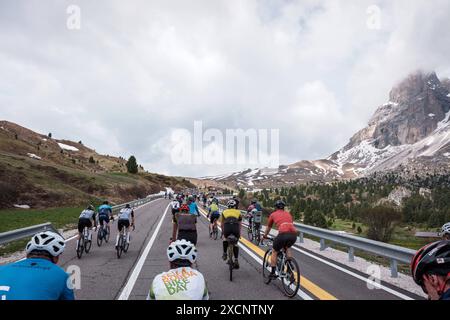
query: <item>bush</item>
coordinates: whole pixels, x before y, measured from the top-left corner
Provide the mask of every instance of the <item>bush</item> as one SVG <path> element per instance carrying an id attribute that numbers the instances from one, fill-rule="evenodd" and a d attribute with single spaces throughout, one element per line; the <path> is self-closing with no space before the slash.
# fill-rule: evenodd
<path id="1" fill-rule="evenodd" d="M 387 242 L 391 239 L 394 228 L 395 227 L 395 223 L 401 220 L 401 215 L 394 208 L 382 206 L 372 208 L 366 209 L 364 219 L 369 227 L 367 234 L 368 238 L 373 240 Z"/>
<path id="2" fill-rule="evenodd" d="M 89 161 L 89 163 L 93 164 L 97 163 L 96 162 L 93 157 L 94 156 L 90 156 Z"/>
<path id="3" fill-rule="evenodd" d="M 362 229 L 361 226 L 358 226 L 357 229 L 357 233 L 360 234 L 362 233 Z"/>

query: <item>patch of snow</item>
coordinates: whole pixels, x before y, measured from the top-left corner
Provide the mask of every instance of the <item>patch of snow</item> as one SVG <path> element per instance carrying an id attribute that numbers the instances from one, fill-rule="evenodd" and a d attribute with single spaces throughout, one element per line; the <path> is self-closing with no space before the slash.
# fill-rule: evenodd
<path id="1" fill-rule="evenodd" d="M 431 113 L 427 115 L 432 118 L 435 117 L 435 114 Z"/>
<path id="2" fill-rule="evenodd" d="M 449 97 L 450 97 L 450 93 L 446 96 Z"/>
<path id="3" fill-rule="evenodd" d="M 448 152 L 446 153 L 444 153 L 443 156 L 448 157 L 450 157 L 450 153 Z"/>
<path id="4" fill-rule="evenodd" d="M 46 138 L 41 138 L 41 140 L 45 142 L 48 141 Z"/>
<path id="5" fill-rule="evenodd" d="M 43 159 L 42 158 L 36 155 L 31 153 L 27 153 L 27 155 L 31 158 L 39 160 Z"/>
<path id="6" fill-rule="evenodd" d="M 30 206 L 28 205 L 21 205 L 15 204 L 14 206 L 15 208 L 26 209 L 30 209 Z"/>
<path id="7" fill-rule="evenodd" d="M 78 151 L 80 150 L 72 146 L 61 143 L 58 143 L 59 147 L 62 149 L 70 151 Z"/>

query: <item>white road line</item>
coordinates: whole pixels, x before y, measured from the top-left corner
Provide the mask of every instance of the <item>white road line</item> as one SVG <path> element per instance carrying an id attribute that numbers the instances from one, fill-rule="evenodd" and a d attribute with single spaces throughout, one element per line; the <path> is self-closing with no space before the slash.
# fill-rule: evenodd
<path id="1" fill-rule="evenodd" d="M 261 265 L 263 265 L 263 262 L 261 258 L 259 257 L 248 248 L 246 246 L 239 242 L 238 245 L 250 256 Z M 299 295 L 302 299 L 307 300 L 313 300 L 313 298 L 300 289 L 299 288 L 297 295 Z M 203 217 L 208 220 L 206 216 L 203 211 L 204 210 L 200 210 Z M 218 228 L 222 233 L 221 227 L 218 226 Z M 279 279 L 278 279 L 278 280 L 282 281 Z"/>
<path id="2" fill-rule="evenodd" d="M 336 269 L 354 277 L 363 281 L 373 286 L 383 290 L 402 299 L 407 300 L 414 300 L 414 299 L 408 296 L 403 294 L 383 285 L 362 276 L 346 269 L 332 263 L 328 261 L 318 257 L 305 251 L 300 249 L 295 246 L 291 247 L 297 251 L 310 257 L 330 266 Z"/>
<path id="3" fill-rule="evenodd" d="M 170 203 L 166 208 L 166 209 L 157 226 L 143 253 L 141 255 L 130 276 L 118 299 L 119 300 L 128 300 L 129 296 L 131 293 L 138 277 L 144 264 L 149 253 L 153 245 L 158 234 L 162 224 L 168 211 Z"/>

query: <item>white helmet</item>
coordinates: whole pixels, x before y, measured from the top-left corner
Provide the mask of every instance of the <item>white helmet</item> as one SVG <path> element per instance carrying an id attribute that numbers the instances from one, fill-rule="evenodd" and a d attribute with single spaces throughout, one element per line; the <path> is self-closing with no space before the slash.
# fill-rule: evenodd
<path id="1" fill-rule="evenodd" d="M 447 234 L 450 234 L 450 222 L 449 222 L 445 224 L 444 224 L 441 229 L 441 236 L 443 236 Z"/>
<path id="2" fill-rule="evenodd" d="M 167 255 L 170 262 L 172 262 L 176 260 L 187 260 L 191 263 L 195 263 L 197 256 L 197 250 L 194 245 L 190 242 L 183 239 L 181 240 L 178 240 L 170 244 L 167 250 Z"/>
<path id="3" fill-rule="evenodd" d="M 37 234 L 33 236 L 31 240 L 27 243 L 26 250 L 27 254 L 28 254 L 35 250 L 46 251 L 54 257 L 60 256 L 64 250 L 65 246 L 65 242 L 63 238 L 58 234 L 50 231 L 46 231 Z"/>

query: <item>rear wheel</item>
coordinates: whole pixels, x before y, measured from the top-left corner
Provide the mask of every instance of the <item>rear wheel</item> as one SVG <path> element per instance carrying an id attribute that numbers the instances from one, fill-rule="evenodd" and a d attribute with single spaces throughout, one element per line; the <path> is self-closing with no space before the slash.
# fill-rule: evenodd
<path id="1" fill-rule="evenodd" d="M 213 236 L 214 240 L 217 240 L 218 236 L 218 229 L 217 224 L 214 224 L 213 231 Z"/>
<path id="2" fill-rule="evenodd" d="M 106 244 L 109 240 L 110 236 L 110 228 L 108 224 L 106 227 L 106 235 L 105 233 L 104 237 Z"/>
<path id="3" fill-rule="evenodd" d="M 130 243 L 128 241 L 127 243 L 127 238 L 125 237 L 123 241 L 124 245 L 124 247 L 123 251 L 126 252 L 128 251 Z"/>
<path id="4" fill-rule="evenodd" d="M 97 233 L 97 245 L 100 247 L 102 245 L 103 237 L 103 230 L 104 229 L 100 228 Z"/>
<path id="5" fill-rule="evenodd" d="M 287 258 L 283 266 L 283 273 L 284 277 L 282 278 L 282 282 L 285 293 L 290 298 L 294 297 L 297 293 L 300 287 L 300 270 L 298 264 L 295 259 L 291 258 Z"/>
<path id="6" fill-rule="evenodd" d="M 249 224 L 248 227 L 248 238 L 250 242 L 252 242 L 254 237 L 253 236 L 253 229 L 251 224 Z"/>
<path id="7" fill-rule="evenodd" d="M 85 238 L 85 252 L 88 253 L 89 253 L 90 250 L 92 245 L 92 241 L 88 239 L 90 238 L 88 236 L 86 240 Z"/>
<path id="8" fill-rule="evenodd" d="M 228 251 L 228 258 L 230 281 L 232 281 L 233 267 L 233 245 L 229 244 Z"/>
<path id="9" fill-rule="evenodd" d="M 82 236 L 79 240 L 77 248 L 77 255 L 78 259 L 81 259 L 82 255 L 84 251 L 84 239 Z"/>
<path id="10" fill-rule="evenodd" d="M 271 280 L 269 277 L 271 270 L 271 266 L 270 262 L 272 254 L 272 249 L 270 249 L 266 251 L 266 252 L 263 259 L 263 268 L 262 272 L 264 280 L 264 283 L 268 284 L 272 281 Z"/>
<path id="11" fill-rule="evenodd" d="M 120 259 L 122 253 L 123 247 L 123 239 L 121 235 L 119 237 L 118 244 L 116 249 L 117 253 L 117 257 Z"/>

